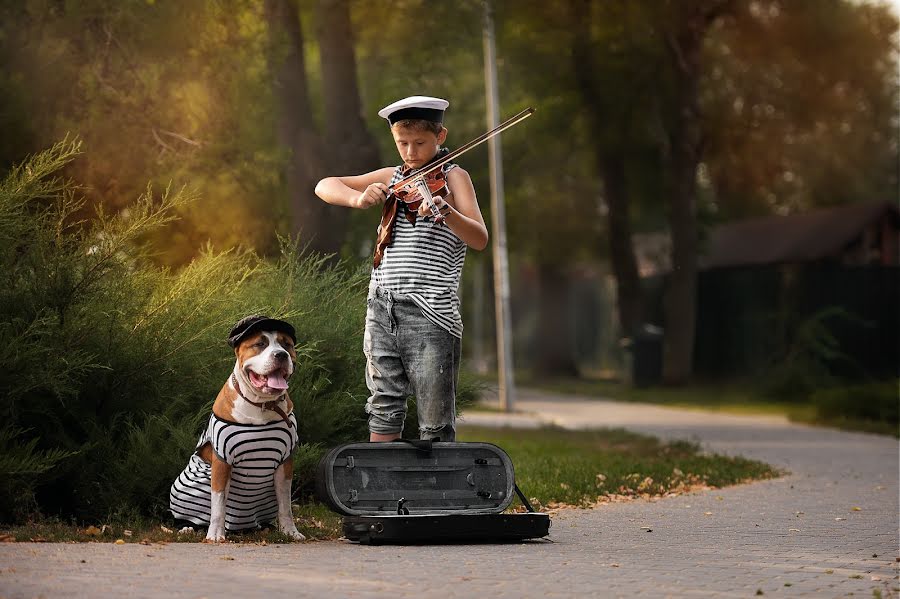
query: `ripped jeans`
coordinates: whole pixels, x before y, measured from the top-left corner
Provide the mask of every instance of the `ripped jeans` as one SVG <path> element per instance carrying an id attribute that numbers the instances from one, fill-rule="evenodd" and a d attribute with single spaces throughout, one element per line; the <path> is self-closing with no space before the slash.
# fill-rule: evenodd
<path id="1" fill-rule="evenodd" d="M 461 346 L 460 339 L 426 318 L 419 307 L 407 296 L 391 292 L 381 287 L 374 287 L 367 300 L 367 310 L 363 349 L 367 359 L 366 382 L 371 394 L 366 405 L 370 432 L 381 434 L 391 434 L 402 432 L 407 410 L 407 396 L 412 393 L 416 398 L 420 439 L 455 441 L 455 398 Z"/>

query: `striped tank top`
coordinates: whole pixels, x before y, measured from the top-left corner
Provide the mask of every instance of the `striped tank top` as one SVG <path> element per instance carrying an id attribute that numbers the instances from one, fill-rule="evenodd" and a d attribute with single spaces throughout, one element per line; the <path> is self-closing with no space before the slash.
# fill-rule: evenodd
<path id="1" fill-rule="evenodd" d="M 405 203 L 399 202 L 391 244 L 386 248 L 380 266 L 373 269 L 370 281 L 370 294 L 376 285 L 408 296 L 423 312 L 428 319 L 458 338 L 462 337 L 463 327 L 459 305 L 458 289 L 467 246 L 444 224 L 433 226 L 434 221 L 432 216 L 417 216 L 415 224 L 411 223 L 407 217 L 407 207 Z M 392 185 L 403 178 L 402 164 L 396 168 L 391 179 Z M 457 165 L 449 164 L 443 167 L 446 173 Z"/>
<path id="2" fill-rule="evenodd" d="M 231 481 L 225 507 L 225 527 L 228 532 L 256 528 L 260 525 L 275 520 L 278 510 L 274 481 L 274 472 L 292 453 L 298 442 L 296 419 L 292 411 L 288 416 L 293 426 L 289 427 L 282 419 L 264 425 L 235 423 L 220 419 L 213 414 L 197 445 L 197 450 L 209 441 L 216 455 L 232 467 Z M 211 467 L 195 451 L 185 469 L 175 481 L 170 489 L 170 510 L 175 518 L 208 527 L 210 521 Z"/>

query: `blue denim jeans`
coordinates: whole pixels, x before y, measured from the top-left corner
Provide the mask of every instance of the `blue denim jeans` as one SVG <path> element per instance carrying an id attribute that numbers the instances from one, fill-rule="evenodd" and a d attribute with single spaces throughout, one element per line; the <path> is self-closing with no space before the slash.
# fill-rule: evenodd
<path id="1" fill-rule="evenodd" d="M 461 347 L 460 339 L 426 318 L 419 307 L 408 297 L 376 286 L 370 292 L 367 302 L 367 313 L 363 348 L 367 359 L 366 382 L 370 392 L 366 407 L 371 432 L 385 434 L 402 432 L 407 410 L 407 396 L 412 393 L 416 397 L 420 439 L 455 441 L 455 398 Z"/>

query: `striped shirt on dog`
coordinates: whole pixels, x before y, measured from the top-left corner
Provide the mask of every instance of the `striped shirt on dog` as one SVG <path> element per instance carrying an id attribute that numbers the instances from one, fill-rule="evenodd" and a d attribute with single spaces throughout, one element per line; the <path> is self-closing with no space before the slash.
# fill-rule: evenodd
<path id="1" fill-rule="evenodd" d="M 296 419 L 292 411 L 288 416 L 293 426 L 289 427 L 283 419 L 265 424 L 241 424 L 223 420 L 211 414 L 207 428 L 201 435 L 197 445 L 197 451 L 207 442 L 211 442 L 212 448 L 218 457 L 232 466 L 231 481 L 225 506 L 225 527 L 228 532 L 252 528 L 276 520 L 278 509 L 273 473 L 292 453 L 298 442 Z M 170 510 L 175 518 L 208 527 L 210 521 L 211 467 L 195 451 L 185 469 L 172 485 L 170 492 Z"/>
<path id="2" fill-rule="evenodd" d="M 428 319 L 457 337 L 462 338 L 463 326 L 459 308 L 458 289 L 467 246 L 444 224 L 433 227 L 434 221 L 432 216 L 417 216 L 413 225 L 407 217 L 407 207 L 405 203 L 399 202 L 391 244 L 386 248 L 380 265 L 372 270 L 370 286 L 380 286 L 393 292 L 408 295 Z M 391 186 L 403 178 L 403 165 L 396 167 L 391 180 Z M 457 165 L 449 164 L 443 167 L 446 173 Z"/>

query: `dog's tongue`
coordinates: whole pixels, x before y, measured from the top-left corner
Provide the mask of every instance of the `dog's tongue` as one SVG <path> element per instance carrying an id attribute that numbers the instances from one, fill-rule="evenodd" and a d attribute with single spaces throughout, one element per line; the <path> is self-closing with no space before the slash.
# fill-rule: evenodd
<path id="1" fill-rule="evenodd" d="M 267 376 L 267 386 L 274 389 L 288 389 L 288 384 L 285 378 L 279 373 L 272 373 Z"/>

